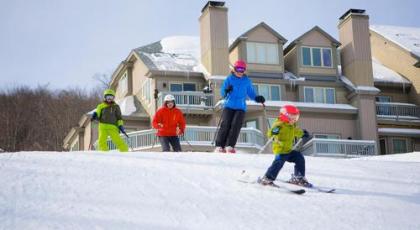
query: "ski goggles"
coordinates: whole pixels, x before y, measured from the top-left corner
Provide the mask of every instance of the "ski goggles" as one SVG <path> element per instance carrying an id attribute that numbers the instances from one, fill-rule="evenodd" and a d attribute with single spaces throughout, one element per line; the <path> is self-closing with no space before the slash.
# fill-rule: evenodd
<path id="1" fill-rule="evenodd" d="M 105 100 L 110 101 L 114 100 L 115 97 L 112 95 L 105 95 Z"/>
<path id="2" fill-rule="evenodd" d="M 239 73 L 243 73 L 247 70 L 244 68 L 240 67 L 236 67 L 235 70 L 235 72 Z"/>

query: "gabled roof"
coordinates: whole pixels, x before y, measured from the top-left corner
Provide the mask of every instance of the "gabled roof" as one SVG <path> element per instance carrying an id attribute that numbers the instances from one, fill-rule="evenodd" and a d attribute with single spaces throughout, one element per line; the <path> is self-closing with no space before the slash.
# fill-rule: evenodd
<path id="1" fill-rule="evenodd" d="M 337 47 L 341 45 L 342 44 L 318 26 L 314 26 L 314 27 L 297 38 L 290 43 L 284 51 L 284 54 L 287 54 L 301 39 L 313 31 L 316 31 L 320 33 L 326 37 L 329 40 Z"/>
<path id="2" fill-rule="evenodd" d="M 420 59 L 420 28 L 412 27 L 391 26 L 383 25 L 371 25 L 370 30 L 375 32 L 382 36 L 386 39 L 394 43 L 411 53 L 415 58 Z"/>
<path id="3" fill-rule="evenodd" d="M 245 40 L 251 32 L 260 27 L 262 27 L 269 31 L 271 33 L 282 42 L 283 42 L 283 44 L 287 42 L 287 40 L 276 31 L 265 23 L 266 22 L 261 22 L 255 26 L 238 37 L 229 47 L 229 51 L 230 51 L 235 47 L 236 47 L 238 43 L 242 40 Z"/>

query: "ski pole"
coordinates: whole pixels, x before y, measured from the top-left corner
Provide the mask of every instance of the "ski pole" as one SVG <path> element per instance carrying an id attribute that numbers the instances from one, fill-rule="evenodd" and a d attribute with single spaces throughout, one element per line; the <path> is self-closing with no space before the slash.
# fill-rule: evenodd
<path id="1" fill-rule="evenodd" d="M 126 132 L 124 131 L 121 132 L 127 137 L 127 142 L 129 143 L 127 143 L 130 150 L 131 151 L 133 152 L 133 150 L 131 146 L 130 145 L 130 138 Z"/>
<path id="2" fill-rule="evenodd" d="M 190 143 L 185 137 L 185 134 L 182 135 L 183 140 L 187 142 L 187 143 L 190 147 L 192 152 L 194 152 L 194 149 Z"/>
<path id="3" fill-rule="evenodd" d="M 273 135 L 269 140 L 268 138 L 268 140 L 264 145 L 258 152 L 258 154 L 261 154 L 269 144 L 273 141 L 274 137 Z"/>

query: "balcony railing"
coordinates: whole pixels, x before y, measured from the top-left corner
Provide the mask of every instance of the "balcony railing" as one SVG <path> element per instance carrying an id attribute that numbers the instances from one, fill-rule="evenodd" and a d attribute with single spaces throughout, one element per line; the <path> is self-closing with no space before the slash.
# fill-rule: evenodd
<path id="1" fill-rule="evenodd" d="M 180 92 L 160 92 L 158 95 L 158 107 L 162 106 L 164 97 L 169 94 L 173 95 L 175 98 L 176 105 L 182 108 L 189 107 L 204 109 L 213 109 L 214 103 L 214 98 L 213 94 L 194 91 L 184 91 Z"/>
<path id="2" fill-rule="evenodd" d="M 313 138 L 303 146 L 302 153 L 306 155 L 319 156 L 349 157 L 355 157 L 366 156 L 377 155 L 376 141 L 362 140 L 353 140 L 331 139 L 325 139 Z"/>
<path id="3" fill-rule="evenodd" d="M 186 145 L 206 147 L 210 150 L 212 147 L 213 138 L 216 131 L 216 127 L 208 126 L 187 126 L 185 135 L 181 139 L 181 144 Z M 155 130 L 149 129 L 150 130 L 145 130 L 128 133 L 129 138 L 122 136 L 128 144 L 130 148 L 134 151 L 145 150 L 160 146 L 159 140 L 156 137 Z M 242 128 L 240 133 L 238 139 L 236 147 L 241 148 L 254 149 L 256 153 L 265 143 L 264 135 L 260 131 L 253 128 Z M 108 139 L 107 143 L 110 150 L 115 150 L 116 146 Z M 94 145 L 95 149 L 97 149 L 97 141 Z"/>
<path id="4" fill-rule="evenodd" d="M 397 119 L 395 120 L 404 119 L 409 119 L 413 120 L 420 119 L 420 107 L 416 106 L 415 104 L 399 103 L 380 102 L 376 102 L 376 106 L 377 116 L 381 118 L 392 119 Z"/>

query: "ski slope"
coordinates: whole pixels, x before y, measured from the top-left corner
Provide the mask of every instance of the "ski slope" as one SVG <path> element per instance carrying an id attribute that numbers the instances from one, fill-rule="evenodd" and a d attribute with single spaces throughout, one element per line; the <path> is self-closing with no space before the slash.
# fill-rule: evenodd
<path id="1" fill-rule="evenodd" d="M 316 185 L 333 187 L 337 189 L 335 195 L 308 191 L 303 195 L 297 195 L 254 184 L 246 184 L 238 182 L 242 169 L 255 176 L 262 175 L 273 159 L 272 155 L 197 153 L 147 153 L 143 152 L 129 153 L 74 152 L 70 153 L 40 152 L 0 153 L 0 229 L 171 229 L 375 229 L 420 229 L 420 153 L 416 153 L 356 159 L 341 159 L 306 157 L 307 178 Z M 279 179 L 288 179 L 293 170 L 291 163 L 287 163 L 279 175 Z"/>

